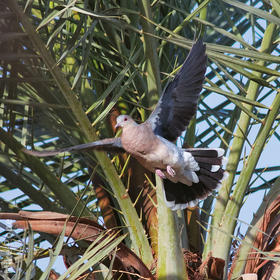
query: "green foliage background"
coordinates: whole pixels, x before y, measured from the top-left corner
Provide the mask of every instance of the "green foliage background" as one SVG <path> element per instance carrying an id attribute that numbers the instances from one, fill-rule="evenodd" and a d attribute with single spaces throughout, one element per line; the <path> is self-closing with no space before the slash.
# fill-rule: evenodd
<path id="1" fill-rule="evenodd" d="M 207 45 L 208 67 L 198 110 L 197 119 L 193 120 L 181 142 L 197 147 L 220 146 L 226 149 L 228 157 L 227 169 L 229 176 L 214 199 L 215 194 L 199 205 L 202 209 L 199 216 L 203 239 L 198 248 L 205 259 L 210 251 L 216 257 L 225 259 L 228 266 L 233 237 L 239 212 L 249 193 L 271 188 L 279 174 L 279 165 L 271 164 L 256 167 L 262 151 L 272 157 L 277 157 L 277 152 L 263 149 L 269 141 L 279 141 L 279 110 L 280 106 L 279 85 L 279 46 L 280 4 L 278 0 L 264 1 L 206 0 L 202 2 L 190 1 L 105 1 L 51 1 L 47 0 L 21 1 L 1 1 L 0 45 L 0 192 L 13 191 L 10 196 L 0 197 L 1 212 L 16 212 L 21 209 L 38 209 L 84 216 L 106 223 L 105 213 L 96 196 L 96 184 L 105 190 L 114 212 L 110 214 L 115 226 L 124 226 L 124 231 L 129 233 L 126 242 L 142 259 L 148 267 L 158 258 L 158 278 L 168 275 L 183 277 L 185 270 L 179 245 L 180 238 L 184 248 L 189 248 L 186 230 L 179 236 L 177 227 L 178 219 L 162 204 L 159 191 L 157 204 L 155 200 L 154 188 L 150 186 L 139 192 L 136 185 L 139 181 L 143 184 L 153 179 L 130 159 L 100 152 L 91 152 L 44 159 L 35 158 L 24 154 L 21 148 L 54 149 L 114 136 L 113 124 L 115 116 L 120 113 L 130 114 L 139 121 L 144 121 L 155 105 L 163 88 L 184 60 L 196 36 L 202 36 Z M 234 273 L 235 277 L 242 274 L 246 260 L 246 251 Z M 41 235 L 34 240 L 38 246 L 47 236 Z M 193 232 L 189 229 L 188 241 L 201 232 Z M 158 204 L 158 228 L 154 210 Z M 144 202 L 149 203 L 153 209 L 148 211 Z M 184 213 L 177 213 L 185 224 Z"/>

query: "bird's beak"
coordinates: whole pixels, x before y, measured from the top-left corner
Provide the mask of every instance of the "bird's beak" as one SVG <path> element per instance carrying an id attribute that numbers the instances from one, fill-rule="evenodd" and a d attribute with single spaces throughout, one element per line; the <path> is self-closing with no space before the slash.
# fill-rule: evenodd
<path id="1" fill-rule="evenodd" d="M 115 129 L 121 126 L 120 125 L 119 123 L 116 123 L 115 127 L 114 125 Z"/>

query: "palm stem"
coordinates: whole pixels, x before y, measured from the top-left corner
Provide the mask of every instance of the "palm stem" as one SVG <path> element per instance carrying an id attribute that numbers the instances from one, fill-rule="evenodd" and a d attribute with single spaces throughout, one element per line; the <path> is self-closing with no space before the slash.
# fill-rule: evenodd
<path id="1" fill-rule="evenodd" d="M 161 179 L 157 176 L 156 180 L 157 184 L 158 218 L 159 223 L 158 240 L 158 244 L 165 244 L 158 247 L 158 254 L 157 273 L 158 279 L 176 279 L 180 280 L 187 279 L 186 269 L 182 252 L 182 249 L 180 245 L 180 235 L 176 221 L 175 217 L 176 213 L 167 208 L 164 201 L 163 195 L 163 184 Z"/>
<path id="2" fill-rule="evenodd" d="M 251 119 L 249 115 L 242 111 L 237 125 L 236 136 L 233 141 L 232 147 L 230 149 L 230 154 L 228 159 L 227 170 L 229 174 L 228 178 L 223 183 L 218 197 L 213 215 L 212 224 L 214 228 L 211 232 L 208 237 L 203 256 L 206 257 L 210 251 L 215 252 L 215 256 L 227 259 L 227 258 L 231 237 L 227 236 L 228 245 L 222 244 L 221 241 L 221 234 L 225 238 L 223 231 L 233 234 L 233 227 L 241 206 L 241 203 L 244 196 L 247 185 L 240 186 L 240 182 L 246 181 L 247 183 L 251 177 L 253 170 L 249 173 L 246 167 L 247 178 L 240 177 L 236 186 L 235 187 L 235 192 L 239 193 L 238 198 L 234 197 L 230 198 L 234 179 L 236 174 L 237 167 L 239 163 L 242 150 L 244 143 L 245 143 L 247 131 L 249 127 Z M 264 35 L 260 51 L 265 53 L 269 52 L 275 29 L 275 24 L 270 23 L 267 28 Z M 247 92 L 249 93 L 245 97 L 251 100 L 256 100 L 260 84 L 253 81 L 250 81 Z M 255 154 L 255 158 L 250 157 L 248 160 L 252 166 L 256 165 L 258 157 Z M 243 104 L 249 111 L 253 111 L 253 106 L 248 104 Z M 233 199 L 239 199 L 235 203 L 234 211 L 231 212 Z M 254 74 L 259 77 L 263 74 L 256 72 Z M 263 66 L 264 62 L 259 60 L 258 64 Z M 230 225 L 224 222 L 230 220 Z M 254 148 L 251 154 L 256 152 Z M 267 128 L 267 123 L 263 126 Z M 241 188 L 239 192 L 237 188 Z M 271 117 L 271 112 L 269 114 Z"/>

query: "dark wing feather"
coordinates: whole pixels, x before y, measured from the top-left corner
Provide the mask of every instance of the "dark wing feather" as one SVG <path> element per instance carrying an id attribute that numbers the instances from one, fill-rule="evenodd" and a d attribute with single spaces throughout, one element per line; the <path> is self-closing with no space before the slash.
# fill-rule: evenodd
<path id="1" fill-rule="evenodd" d="M 205 74 L 207 57 L 205 51 L 206 47 L 200 38 L 193 46 L 188 56 L 179 72 L 167 86 L 164 91 L 155 109 L 146 122 L 150 123 L 155 133 L 165 138 L 170 141 L 176 140 L 181 134 L 195 114 L 197 109 L 197 105 Z"/>
<path id="2" fill-rule="evenodd" d="M 99 150 L 111 152 L 126 152 L 123 148 L 121 143 L 121 139 L 119 137 L 117 138 L 109 138 L 93 142 L 69 147 L 51 151 L 33 151 L 24 149 L 24 152 L 27 154 L 38 157 L 44 157 L 56 155 L 61 153 L 70 152 L 82 151 L 91 150 Z"/>

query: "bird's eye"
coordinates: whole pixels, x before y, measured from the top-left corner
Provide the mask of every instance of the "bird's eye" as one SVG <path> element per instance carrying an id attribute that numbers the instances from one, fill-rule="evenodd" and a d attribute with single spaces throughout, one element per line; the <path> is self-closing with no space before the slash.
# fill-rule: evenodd
<path id="1" fill-rule="evenodd" d="M 124 121 L 127 121 L 128 120 L 126 116 L 124 119 Z"/>

